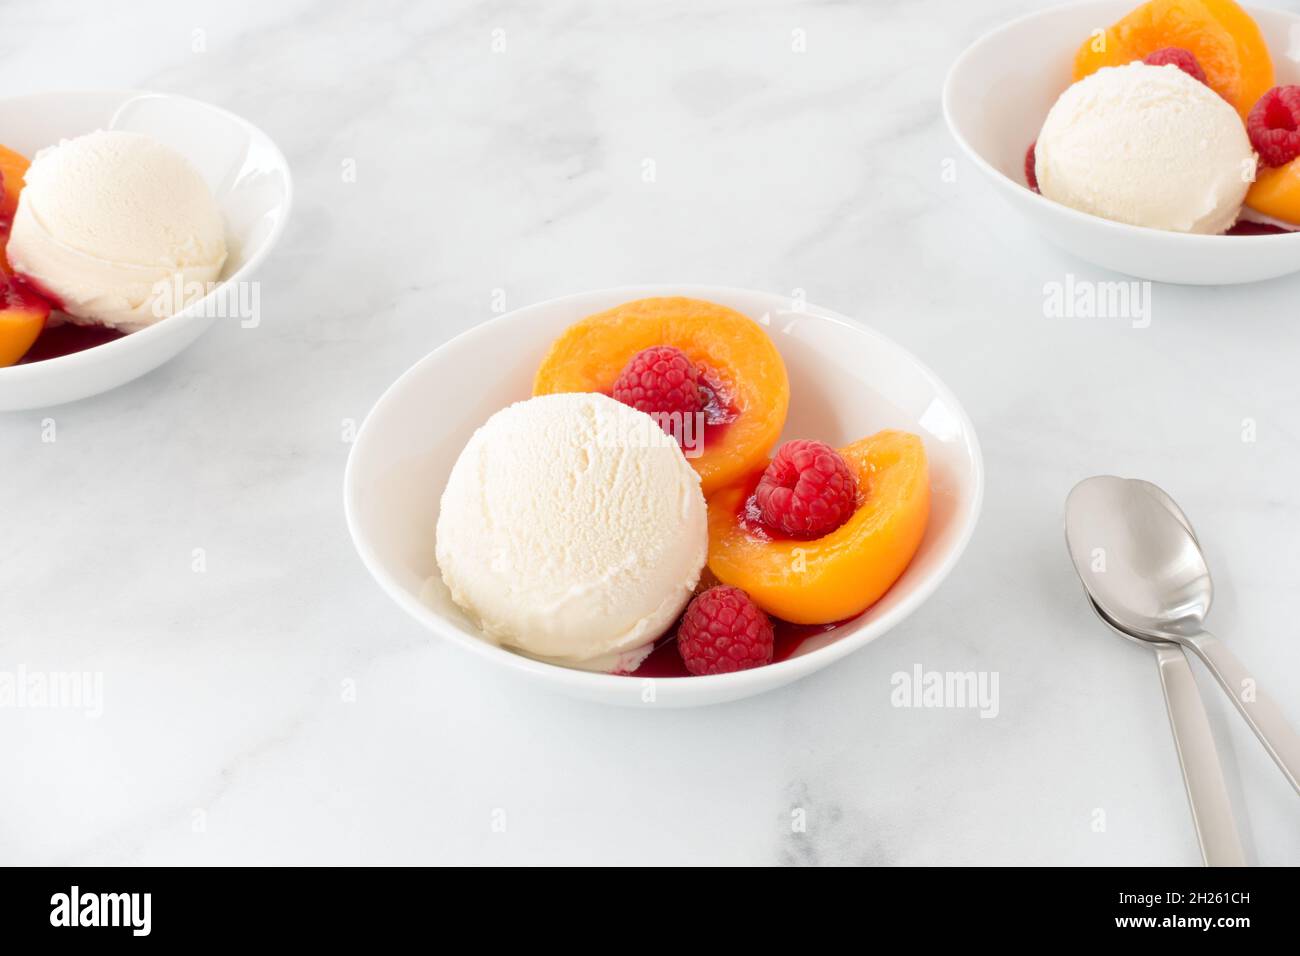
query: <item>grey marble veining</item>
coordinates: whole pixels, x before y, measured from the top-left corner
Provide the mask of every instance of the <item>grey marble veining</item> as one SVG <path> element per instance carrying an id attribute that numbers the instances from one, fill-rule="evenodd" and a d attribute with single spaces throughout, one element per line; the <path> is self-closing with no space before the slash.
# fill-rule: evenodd
<path id="1" fill-rule="evenodd" d="M 1106 277 L 1029 236 L 960 156 L 942 125 L 937 98 L 948 62 L 979 32 L 1036 4 L 1011 0 L 843 4 L 773 2 L 272 4 L 229 2 L 133 4 L 131 17 L 86 1 L 73 16 L 32 1 L 6 4 L 0 70 L 6 92 L 86 86 L 140 87 L 201 97 L 250 118 L 282 145 L 297 178 L 294 219 L 262 278 L 261 327 L 222 323 L 179 359 L 121 390 L 50 411 L 0 415 L 0 670 L 100 672 L 104 712 L 0 708 L 0 860 L 17 863 L 524 862 L 934 863 L 1197 863 L 1199 859 L 1150 653 L 1110 636 L 1088 613 L 1062 544 L 1062 500 L 1076 479 L 1101 471 L 1143 476 L 1166 486 L 1193 517 L 1217 576 L 1216 627 L 1300 722 L 1300 647 L 1286 611 L 1300 571 L 1300 395 L 1295 386 L 1300 278 L 1222 290 L 1154 287 L 1152 324 L 1044 317 L 1045 283 Z M 635 282 L 705 282 L 795 292 L 875 326 L 921 356 L 961 397 L 979 429 L 989 475 L 983 521 L 961 565 L 925 608 L 886 638 L 790 689 L 720 708 L 668 713 L 597 709 L 523 685 L 424 633 L 385 598 L 351 550 L 340 507 L 347 437 L 389 381 L 436 345 L 493 313 L 572 291 Z M 1300 863 L 1295 797 L 1224 699 L 1204 685 L 1251 860 Z M 1000 713 L 893 707 L 890 675 L 923 669 L 998 673 Z M 57 422 L 57 442 L 41 442 L 43 418 Z"/>

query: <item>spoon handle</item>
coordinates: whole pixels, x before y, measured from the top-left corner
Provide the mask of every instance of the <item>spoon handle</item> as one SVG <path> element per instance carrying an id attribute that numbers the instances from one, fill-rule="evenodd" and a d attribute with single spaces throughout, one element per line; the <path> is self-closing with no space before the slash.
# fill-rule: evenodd
<path id="1" fill-rule="evenodd" d="M 1185 646 L 1191 647 L 1212 673 L 1296 791 L 1300 794 L 1300 740 L 1275 702 L 1257 685 L 1254 677 L 1225 645 L 1207 631 L 1186 638 Z"/>
<path id="2" fill-rule="evenodd" d="M 1246 860 L 1238 835 L 1222 771 L 1207 715 L 1189 663 L 1182 648 L 1171 644 L 1156 645 L 1157 664 L 1164 691 L 1167 710 L 1203 859 L 1206 866 L 1246 866 Z"/>

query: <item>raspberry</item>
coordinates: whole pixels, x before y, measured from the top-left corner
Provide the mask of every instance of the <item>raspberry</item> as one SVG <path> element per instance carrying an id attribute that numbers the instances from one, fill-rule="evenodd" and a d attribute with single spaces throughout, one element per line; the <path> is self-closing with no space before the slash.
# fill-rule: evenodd
<path id="1" fill-rule="evenodd" d="M 1026 181 L 1029 188 L 1038 193 L 1039 189 L 1036 174 L 1036 140 L 1029 145 L 1025 156 L 1024 165 L 1024 172 Z"/>
<path id="2" fill-rule="evenodd" d="M 1196 80 L 1208 85 L 1206 74 L 1194 54 L 1185 48 L 1177 47 L 1167 47 L 1155 51 L 1145 57 L 1143 62 L 1149 65 L 1160 66 L 1171 64 L 1176 66 Z"/>
<path id="3" fill-rule="evenodd" d="M 761 519 L 768 527 L 795 537 L 817 538 L 831 532 L 849 518 L 855 508 L 857 491 L 855 479 L 841 456 L 826 444 L 817 441 L 795 440 L 782 445 L 758 482 L 754 495 Z"/>
<path id="4" fill-rule="evenodd" d="M 1246 125 L 1251 143 L 1259 154 L 1261 163 L 1266 166 L 1275 167 L 1286 165 L 1300 154 L 1300 87 L 1292 85 L 1275 87 L 1262 96 L 1249 113 Z"/>
<path id="5" fill-rule="evenodd" d="M 651 415 L 687 414 L 699 411 L 705 406 L 705 399 L 701 390 L 699 370 L 683 352 L 671 346 L 655 346 L 641 351 L 632 357 L 615 382 L 612 397 L 618 401 Z"/>
<path id="6" fill-rule="evenodd" d="M 726 585 L 719 585 L 702 592 L 691 601 L 680 623 L 677 634 L 678 648 L 687 669 L 693 675 L 723 674 L 769 664 L 773 660 L 774 632 L 770 619 L 742 589 Z"/>

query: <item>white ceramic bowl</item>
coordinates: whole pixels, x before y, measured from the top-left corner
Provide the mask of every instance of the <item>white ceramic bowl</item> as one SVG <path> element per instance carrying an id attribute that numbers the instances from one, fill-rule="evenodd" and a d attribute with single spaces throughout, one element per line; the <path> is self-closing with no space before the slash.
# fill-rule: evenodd
<path id="1" fill-rule="evenodd" d="M 1116 223 L 1064 207 L 1031 191 L 1024 183 L 1024 158 L 1051 106 L 1070 82 L 1074 54 L 1092 30 L 1112 24 L 1138 4 L 1138 0 L 1107 0 L 1052 8 L 1017 19 L 980 38 L 951 67 L 943 91 L 943 111 L 951 133 L 969 157 L 1008 202 L 1050 242 L 1096 265 L 1142 278 L 1181 284 L 1235 284 L 1272 278 L 1300 270 L 1300 235 L 1230 236 L 1186 235 Z M 1278 84 L 1300 83 L 1300 15 L 1254 8 L 1250 10 L 1269 44 Z"/>
<path id="2" fill-rule="evenodd" d="M 30 158 L 43 147 L 98 129 L 122 129 L 146 134 L 186 155 L 213 189 L 226 223 L 229 257 L 221 278 L 223 283 L 249 281 L 282 232 L 290 210 L 292 189 L 289 167 L 279 149 L 264 133 L 240 117 L 208 104 L 178 96 L 128 91 L 67 91 L 0 99 L 0 142 Z M 215 310 L 201 301 L 151 327 L 82 352 L 30 364 L 0 368 L 0 411 L 43 407 L 80 399 L 112 389 L 152 370 L 190 345 L 216 318 Z"/>
<path id="3" fill-rule="evenodd" d="M 954 566 L 974 530 L 983 495 L 983 465 L 973 425 L 951 391 L 912 355 L 882 335 L 810 304 L 796 311 L 790 299 L 772 294 L 723 288 L 686 286 L 613 289 L 580 294 L 537 304 L 491 320 L 443 345 L 411 368 L 380 398 L 358 435 L 347 464 L 344 494 L 347 523 L 362 561 L 392 599 L 425 627 L 494 663 L 576 697 L 629 706 L 695 706 L 741 698 L 778 687 L 819 670 L 888 631 L 920 606 Z M 589 673 L 531 660 L 489 644 L 447 601 L 429 598 L 425 583 L 436 578 L 435 531 L 439 500 L 452 465 L 474 430 L 499 408 L 529 397 L 533 376 L 548 346 L 573 321 L 623 302 L 654 295 L 682 295 L 715 301 L 765 322 L 784 359 L 790 376 L 791 404 L 784 437 L 812 437 L 837 445 L 892 426 L 923 435 L 931 466 L 932 512 L 926 535 L 909 569 L 881 601 L 856 620 L 803 647 L 788 660 L 731 675 L 655 679 L 653 701 L 646 700 L 644 679 Z"/>

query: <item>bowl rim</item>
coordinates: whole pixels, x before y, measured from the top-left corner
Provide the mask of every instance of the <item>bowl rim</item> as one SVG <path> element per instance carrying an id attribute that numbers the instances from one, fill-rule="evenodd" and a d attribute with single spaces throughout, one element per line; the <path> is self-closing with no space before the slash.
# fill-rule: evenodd
<path id="1" fill-rule="evenodd" d="M 352 542 L 368 571 L 395 603 L 425 627 L 488 660 L 540 678 L 587 691 L 625 691 L 636 685 L 636 675 L 617 675 L 580 670 L 527 657 L 450 627 L 438 613 L 405 590 L 381 567 L 373 549 L 360 531 L 357 509 L 356 462 L 367 442 L 371 420 L 397 398 L 452 345 L 491 334 L 498 323 L 526 321 L 531 313 L 598 298 L 672 296 L 707 298 L 711 296 L 761 296 L 791 302 L 787 295 L 737 287 L 693 284 L 649 284 L 615 286 L 558 296 L 515 309 L 463 331 L 418 360 L 385 389 L 366 416 L 349 453 L 343 483 L 345 519 Z M 975 427 L 963 405 L 938 375 L 897 342 L 873 328 L 811 303 L 802 303 L 805 312 L 891 347 L 912 364 L 956 414 L 972 465 L 971 505 L 954 541 L 929 577 L 906 599 L 860 629 L 811 652 L 759 667 L 724 675 L 643 678 L 705 696 L 751 682 L 766 684 L 768 689 L 812 673 L 870 643 L 906 619 L 933 595 L 962 557 L 981 516 L 985 485 L 984 460 Z M 787 681 L 774 679 L 787 674 Z"/>
<path id="2" fill-rule="evenodd" d="M 946 73 L 941 96 L 942 111 L 949 133 L 975 165 L 1002 188 L 1014 189 L 1018 198 L 1041 204 L 1043 208 L 1080 223 L 1109 230 L 1118 235 L 1145 237 L 1157 236 L 1169 241 L 1187 244 L 1216 244 L 1230 241 L 1234 247 L 1249 242 L 1271 241 L 1277 244 L 1300 242 L 1300 228 L 1287 233 L 1231 236 L 1224 234 L 1209 235 L 1177 232 L 1118 222 L 1080 211 L 1053 201 L 1014 179 L 992 165 L 970 144 L 953 116 L 952 105 L 958 75 L 967 62 L 987 43 L 1032 21 L 1054 17 L 1088 7 L 1118 6 L 1118 0 L 1076 0 L 1072 2 L 1028 12 L 989 29 L 962 50 Z M 1300 14 L 1275 8 L 1250 6 L 1245 8 L 1248 13 L 1263 11 L 1288 18 L 1300 26 Z"/>
<path id="3" fill-rule="evenodd" d="M 91 348 L 38 362 L 0 367 L 0 376 L 7 384 L 86 367 L 175 332 L 182 326 L 213 318 L 200 314 L 199 306 L 220 289 L 235 281 L 241 281 L 261 265 L 278 243 L 291 215 L 294 197 L 294 186 L 291 168 L 279 145 L 258 126 L 236 113 L 203 100 L 178 94 L 150 90 L 81 88 L 45 90 L 0 98 L 0 106 L 19 104 L 24 100 L 37 100 L 56 97 L 119 98 L 124 101 L 138 97 L 163 97 L 187 102 L 219 114 L 252 131 L 269 147 L 284 173 L 285 191 L 282 213 L 258 251 L 208 293 L 182 310 L 145 328 Z"/>

